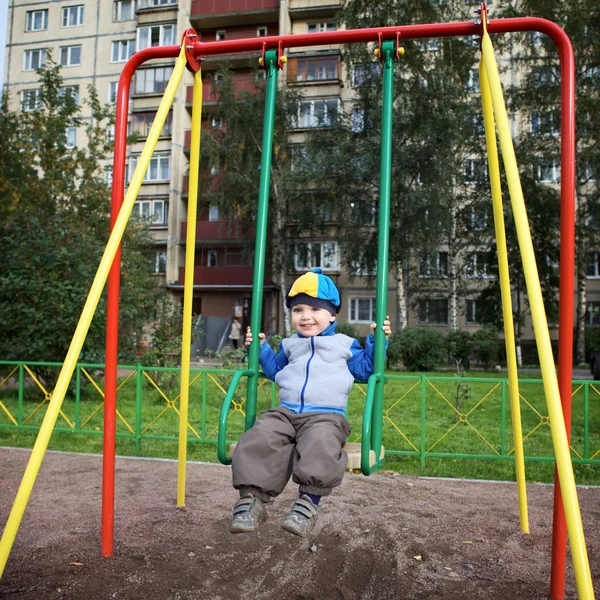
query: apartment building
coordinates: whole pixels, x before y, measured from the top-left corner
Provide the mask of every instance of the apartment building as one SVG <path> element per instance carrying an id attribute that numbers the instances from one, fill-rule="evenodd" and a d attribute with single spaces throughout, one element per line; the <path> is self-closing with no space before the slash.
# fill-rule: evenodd
<path id="1" fill-rule="evenodd" d="M 333 30 L 343 0 L 142 0 L 23 1 L 11 0 L 8 23 L 5 82 L 15 108 L 18 102 L 22 111 L 34 110 L 39 98 L 35 69 L 44 63 L 49 52 L 63 67 L 65 90 L 83 104 L 90 83 L 99 91 L 100 98 L 113 103 L 122 67 L 135 51 L 152 46 L 178 44 L 185 28 L 193 27 L 205 42 L 277 35 L 314 33 Z M 154 242 L 153 270 L 177 298 L 182 297 L 187 219 L 188 166 L 191 122 L 192 76 L 186 73 L 160 138 L 134 210 L 151 219 Z M 217 206 L 199 206 L 194 283 L 194 312 L 225 322 L 235 315 L 248 322 L 251 302 L 253 268 L 243 254 L 241 239 L 249 234 L 221 220 Z M 288 60 L 279 83 L 297 88 L 303 94 L 293 141 L 299 143 L 310 129 L 327 123 L 327 115 L 350 105 L 354 89 L 344 83 L 349 79 L 339 46 L 317 46 L 288 50 Z M 311 247 L 311 261 L 296 259 L 290 282 L 300 271 L 320 265 L 336 282 L 342 293 L 345 305 L 338 320 L 356 325 L 361 336 L 366 334 L 375 314 L 375 292 L 367 277 L 348 273 L 342 266 L 336 237 L 327 235 L 298 241 Z M 148 62 L 137 72 L 130 94 L 130 131 L 137 133 L 137 142 L 128 149 L 127 170 L 131 176 L 173 68 L 174 59 Z M 448 302 L 432 296 L 409 310 L 408 325 L 448 326 Z M 269 334 L 283 330 L 280 293 L 266 274 L 263 321 Z M 203 128 L 219 127 L 211 116 L 211 105 L 216 104 L 210 88 L 225 58 L 209 57 L 202 65 L 205 84 Z M 243 89 L 253 89 L 258 72 L 249 62 L 257 57 L 237 55 L 226 59 L 234 67 L 233 83 Z M 418 270 L 422 278 L 447 276 L 447 254 L 442 249 Z M 469 328 L 478 328 L 475 295 L 466 298 L 460 311 L 459 326 Z M 391 276 L 387 302 L 394 322 L 397 289 Z M 72 145 L 84 144 L 82 131 L 68 131 Z M 589 276 L 600 279 L 597 256 Z M 484 256 L 474 270 L 484 274 Z M 481 165 L 472 160 L 473 177 Z M 556 178 L 555 165 L 546 176 Z M 531 125 L 541 127 L 541 121 Z"/>

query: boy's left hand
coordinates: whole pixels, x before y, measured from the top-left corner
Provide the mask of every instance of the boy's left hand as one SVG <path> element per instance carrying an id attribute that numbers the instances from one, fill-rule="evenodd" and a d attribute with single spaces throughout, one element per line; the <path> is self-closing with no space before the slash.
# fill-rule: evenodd
<path id="1" fill-rule="evenodd" d="M 384 322 L 382 326 L 382 330 L 383 330 L 386 336 L 386 339 L 390 337 L 392 332 L 391 329 L 391 325 L 389 320 L 389 316 L 386 316 L 386 320 Z M 375 336 L 376 324 L 377 323 L 372 323 L 370 326 L 370 331 L 371 335 Z"/>

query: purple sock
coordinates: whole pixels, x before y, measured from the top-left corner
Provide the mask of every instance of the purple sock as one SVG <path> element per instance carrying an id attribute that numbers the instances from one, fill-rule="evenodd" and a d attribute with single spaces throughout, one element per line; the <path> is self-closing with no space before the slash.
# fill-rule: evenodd
<path id="1" fill-rule="evenodd" d="M 305 496 L 311 499 L 312 503 L 316 506 L 318 506 L 321 496 L 315 495 L 310 494 L 306 492 L 299 492 L 299 498 L 302 498 L 302 496 Z"/>

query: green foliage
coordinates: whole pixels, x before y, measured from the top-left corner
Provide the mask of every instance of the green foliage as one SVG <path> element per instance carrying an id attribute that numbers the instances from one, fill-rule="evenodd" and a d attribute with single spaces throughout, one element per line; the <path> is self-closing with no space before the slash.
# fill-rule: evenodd
<path id="1" fill-rule="evenodd" d="M 498 330 L 492 326 L 484 326 L 473 335 L 474 353 L 477 360 L 486 368 L 492 367 L 497 364 L 499 352 L 499 347 Z"/>
<path id="2" fill-rule="evenodd" d="M 149 342 L 144 353 L 140 358 L 140 362 L 145 365 L 163 367 L 173 367 L 178 365 L 180 361 L 182 337 L 182 327 L 183 319 L 181 306 L 175 303 L 166 294 L 157 301 L 155 306 L 154 317 L 147 331 Z"/>
<path id="3" fill-rule="evenodd" d="M 446 340 L 447 349 L 449 357 L 452 362 L 467 364 L 470 358 L 472 350 L 472 334 L 466 331 L 455 330 L 448 333 Z"/>
<path id="4" fill-rule="evenodd" d="M 281 342 L 284 338 L 284 336 L 277 334 L 275 334 L 268 339 L 267 342 L 275 352 L 279 352 L 279 346 Z"/>
<path id="5" fill-rule="evenodd" d="M 388 355 L 391 361 L 400 361 L 407 370 L 430 370 L 436 365 L 444 362 L 446 357 L 446 347 L 443 335 L 436 329 L 429 327 L 421 328 L 406 328 L 391 336 L 388 347 Z"/>
<path id="6" fill-rule="evenodd" d="M 589 362 L 594 352 L 600 351 L 600 328 L 589 326 L 585 328 L 585 361 Z"/>
<path id="7" fill-rule="evenodd" d="M 358 331 L 356 327 L 346 321 L 345 323 L 338 323 L 335 330 L 336 333 L 344 334 L 350 337 L 357 339 L 358 337 Z"/>
<path id="8" fill-rule="evenodd" d="M 101 162 L 112 149 L 107 129 L 113 122 L 112 108 L 101 106 L 93 88 L 87 90 L 91 117 L 83 120 L 80 108 L 70 95 L 60 93 L 63 83 L 59 67 L 49 58 L 40 71 L 41 107 L 31 112 L 14 112 L 10 110 L 8 93 L 4 94 L 0 108 L 0 216 L 0 234 L 3 239 L 0 251 L 0 354 L 4 359 L 61 361 L 65 356 L 109 236 L 110 191 Z M 148 276 L 146 262 L 142 252 L 149 244 L 148 232 L 139 226 L 128 229 L 124 237 L 122 260 L 120 347 L 132 354 L 141 335 L 143 325 L 158 292 L 155 281 Z M 83 349 L 84 356 L 102 357 L 104 353 L 106 304 L 104 295 L 100 301 Z M 86 133 L 87 147 L 67 147 L 67 127 L 77 127 L 80 135 Z"/>

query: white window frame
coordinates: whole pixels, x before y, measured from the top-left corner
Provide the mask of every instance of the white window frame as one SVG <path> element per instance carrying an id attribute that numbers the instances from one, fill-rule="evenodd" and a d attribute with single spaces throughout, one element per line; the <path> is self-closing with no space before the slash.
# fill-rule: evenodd
<path id="1" fill-rule="evenodd" d="M 474 325 L 480 323 L 477 319 L 477 300 L 473 298 L 466 298 L 465 301 L 465 324 L 470 325 Z"/>
<path id="2" fill-rule="evenodd" d="M 82 45 L 72 45 L 70 46 L 63 46 L 59 48 L 59 64 L 63 67 L 67 68 L 72 67 L 81 66 L 82 52 Z M 75 60 L 73 56 L 78 49 L 79 55 L 79 62 L 72 62 Z M 66 61 L 62 60 L 65 55 L 66 57 Z"/>
<path id="3" fill-rule="evenodd" d="M 136 19 L 136 0 L 114 0 L 113 5 L 113 22 L 122 22 L 134 20 Z M 123 8 L 127 6 L 129 10 L 129 13 Z"/>
<path id="4" fill-rule="evenodd" d="M 137 215 L 140 219 L 148 221 L 151 227 L 163 227 L 168 225 L 168 198 L 150 198 L 138 197 L 133 207 L 132 214 Z"/>
<path id="5" fill-rule="evenodd" d="M 41 108 L 41 89 L 28 89 L 21 91 L 21 110 L 24 112 L 31 112 L 37 110 Z M 33 94 L 33 105 L 30 98 Z"/>
<path id="6" fill-rule="evenodd" d="M 76 147 L 77 143 L 77 127 L 67 127 L 65 131 L 66 137 L 66 147 L 72 149 Z"/>
<path id="7" fill-rule="evenodd" d="M 541 135 L 558 136 L 560 133 L 561 122 L 560 124 L 560 114 L 555 111 L 547 111 L 543 112 L 535 112 L 531 114 L 531 132 L 534 134 Z"/>
<path id="8" fill-rule="evenodd" d="M 590 253 L 588 261 L 588 267 L 586 270 L 586 279 L 600 279 L 600 253 L 596 252 L 592 252 L 594 253 Z M 593 265 L 594 274 L 589 273 L 590 269 L 588 268 Z"/>
<path id="9" fill-rule="evenodd" d="M 173 71 L 173 66 L 164 66 L 145 69 L 141 69 L 136 73 L 135 90 L 135 95 L 163 94 L 167 86 Z M 157 78 L 157 75 L 161 75 L 162 79 Z M 159 84 L 157 88 L 157 83 Z"/>
<path id="10" fill-rule="evenodd" d="M 324 98 L 315 100 L 301 101 L 297 103 L 296 127 L 299 129 L 306 129 L 331 126 L 334 123 L 328 115 L 328 103 L 336 102 L 336 115 L 341 112 L 341 102 L 339 98 Z M 324 117 L 322 122 L 315 116 L 316 112 L 315 108 L 323 103 L 323 115 Z M 309 111 L 303 114 L 303 106 L 309 106 Z"/>
<path id="11" fill-rule="evenodd" d="M 331 31 L 337 31 L 337 26 L 335 22 L 314 22 L 307 24 L 307 29 L 308 33 L 315 33 Z"/>
<path id="12" fill-rule="evenodd" d="M 63 97 L 69 94 L 74 100 L 76 105 L 79 105 L 79 85 L 74 85 L 70 86 L 63 86 L 59 88 L 59 97 Z"/>
<path id="13" fill-rule="evenodd" d="M 494 278 L 494 274 L 491 272 L 493 269 L 493 264 L 491 260 L 491 255 L 485 251 L 473 251 L 467 257 L 467 273 L 466 277 L 470 279 L 489 279 Z"/>
<path id="14" fill-rule="evenodd" d="M 294 254 L 294 264 L 295 270 L 300 272 L 312 270 L 314 268 L 320 268 L 326 271 L 334 272 L 339 270 L 339 247 L 337 241 L 330 240 L 318 242 L 297 242 Z M 306 247 L 306 264 L 302 263 L 304 253 L 300 253 L 298 247 L 302 245 Z M 319 258 L 315 259 L 316 254 L 315 249 L 319 246 Z M 333 257 L 333 261 L 329 262 L 325 257 Z"/>
<path id="15" fill-rule="evenodd" d="M 600 301 L 588 300 L 586 304 L 586 324 L 590 326 L 600 326 Z"/>
<path id="16" fill-rule="evenodd" d="M 124 40 L 115 40 L 111 42 L 111 63 L 118 63 L 127 62 L 133 55 L 136 51 L 136 39 L 126 39 Z"/>
<path id="17" fill-rule="evenodd" d="M 554 159 L 549 161 L 545 161 L 539 164 L 537 168 L 538 180 L 544 183 L 559 183 L 561 173 L 560 160 Z"/>
<path id="18" fill-rule="evenodd" d="M 27 11 L 26 16 L 26 25 L 25 32 L 34 32 L 47 30 L 48 26 L 48 12 L 47 8 L 42 10 L 37 10 Z M 36 15 L 41 14 L 42 23 L 40 27 L 35 27 Z"/>
<path id="19" fill-rule="evenodd" d="M 258 26 L 257 29 L 257 34 L 256 32 L 257 37 L 264 37 L 268 36 L 268 27 L 266 26 Z"/>
<path id="20" fill-rule="evenodd" d="M 168 183 L 170 180 L 171 171 L 170 154 L 154 154 L 151 158 L 143 180 L 144 183 Z M 130 182 L 137 165 L 139 155 L 131 155 L 129 163 L 129 167 L 127 181 Z M 164 178 L 160 176 L 165 168 L 168 170 L 168 176 Z M 157 176 L 152 178 L 153 170 L 154 170 Z"/>
<path id="21" fill-rule="evenodd" d="M 349 299 L 348 316 L 348 322 L 359 324 L 370 324 L 375 322 L 376 304 L 376 297 L 352 297 Z M 360 319 L 360 303 L 370 302 L 368 310 L 370 318 L 364 319 Z"/>
<path id="22" fill-rule="evenodd" d="M 84 5 L 70 5 L 62 8 L 61 13 L 61 28 L 69 28 L 82 26 L 84 21 Z M 74 14 L 75 18 L 75 23 L 70 23 L 72 14 Z"/>
<path id="23" fill-rule="evenodd" d="M 215 34 L 215 41 L 224 41 L 226 38 L 226 30 L 217 30 Z"/>
<path id="24" fill-rule="evenodd" d="M 448 251 L 439 251 L 435 253 L 435 266 L 433 263 L 433 254 L 429 254 L 423 257 L 419 265 L 419 273 L 418 277 L 423 279 L 432 278 L 448 278 Z"/>
<path id="25" fill-rule="evenodd" d="M 140 0 L 139 5 L 139 9 L 154 8 L 158 8 L 166 6 L 177 6 L 178 2 L 177 0 Z"/>
<path id="26" fill-rule="evenodd" d="M 46 49 L 36 49 L 32 50 L 25 50 L 24 55 L 23 71 L 33 71 L 44 66 L 46 59 Z M 36 60 L 33 59 L 36 57 Z"/>
<path id="27" fill-rule="evenodd" d="M 176 24 L 169 24 L 154 25 L 143 27 L 138 27 L 136 39 L 136 48 L 138 51 L 146 48 L 159 46 L 172 45 L 176 43 Z M 158 30 L 158 43 L 154 44 L 152 42 L 154 34 L 153 30 Z M 142 45 L 143 43 L 147 43 L 149 41 L 150 45 Z M 147 37 L 147 40 L 142 39 Z"/>
<path id="28" fill-rule="evenodd" d="M 485 158 L 469 158 L 464 160 L 464 177 L 466 185 L 474 185 L 484 183 L 487 181 L 488 166 Z M 478 172 L 481 172 L 481 178 L 478 177 Z"/>
<path id="29" fill-rule="evenodd" d="M 155 261 L 153 273 L 158 274 L 166 274 L 167 257 L 167 250 L 155 251 Z"/>
<path id="30" fill-rule="evenodd" d="M 209 206 L 208 215 L 208 219 L 210 222 L 214 222 L 219 221 L 219 209 L 218 205 L 211 205 Z"/>

